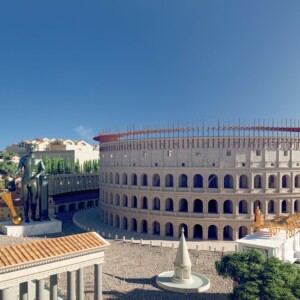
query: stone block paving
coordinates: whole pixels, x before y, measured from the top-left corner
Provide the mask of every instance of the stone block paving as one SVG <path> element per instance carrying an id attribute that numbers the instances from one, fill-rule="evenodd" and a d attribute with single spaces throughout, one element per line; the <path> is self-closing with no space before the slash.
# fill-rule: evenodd
<path id="1" fill-rule="evenodd" d="M 224 251 L 230 251 L 235 249 L 235 243 L 210 242 L 199 242 L 202 246 L 195 247 L 191 250 L 189 242 L 189 251 L 192 264 L 192 271 L 205 275 L 211 280 L 211 288 L 203 293 L 186 295 L 162 290 L 155 284 L 155 277 L 162 272 L 172 270 L 175 257 L 177 244 L 172 249 L 173 240 L 163 240 L 159 237 L 154 238 L 147 235 L 121 231 L 107 225 L 99 223 L 98 209 L 89 209 L 76 214 L 69 212 L 58 213 L 57 219 L 63 221 L 63 234 L 53 234 L 46 237 L 55 237 L 65 235 L 80 233 L 86 231 L 99 231 L 99 233 L 105 232 L 106 238 L 111 244 L 105 253 L 105 263 L 103 267 L 103 299 L 120 299 L 161 300 L 202 299 L 206 300 L 219 299 L 225 299 L 232 290 L 232 281 L 223 278 L 217 275 L 214 266 L 215 261 L 219 260 Z M 93 290 L 94 286 L 93 270 L 92 266 L 84 269 L 85 287 L 85 300 L 93 300 L 94 294 Z M 0 246 L 31 241 L 45 237 L 22 237 L 16 238 L 0 235 Z M 64 273 L 59 275 L 59 290 L 63 292 L 66 291 L 66 274 Z M 85 230 L 73 224 L 73 218 L 76 223 L 85 229 Z M 122 238 L 116 240 L 115 235 Z M 123 236 L 126 236 L 125 241 L 123 241 Z M 141 238 L 143 241 L 142 245 L 140 242 Z M 211 251 L 207 251 L 210 247 Z M 109 233 L 111 238 L 108 238 Z M 151 240 L 153 241 L 150 247 Z"/>

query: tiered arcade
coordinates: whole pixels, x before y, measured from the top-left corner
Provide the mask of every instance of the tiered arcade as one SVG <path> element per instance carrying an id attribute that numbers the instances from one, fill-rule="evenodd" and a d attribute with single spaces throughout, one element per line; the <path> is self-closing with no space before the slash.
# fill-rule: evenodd
<path id="1" fill-rule="evenodd" d="M 133 130 L 128 132 L 101 134 L 94 139 L 100 142 L 100 215 L 104 222 L 121 229 L 166 237 L 179 238 L 183 226 L 187 238 L 192 239 L 235 240 L 244 236 L 250 232 L 253 221 L 255 208 L 258 206 L 268 220 L 282 214 L 287 215 L 300 211 L 300 147 L 299 126 L 243 126 L 237 125 L 225 126 L 212 126 L 183 127 L 151 130 Z"/>

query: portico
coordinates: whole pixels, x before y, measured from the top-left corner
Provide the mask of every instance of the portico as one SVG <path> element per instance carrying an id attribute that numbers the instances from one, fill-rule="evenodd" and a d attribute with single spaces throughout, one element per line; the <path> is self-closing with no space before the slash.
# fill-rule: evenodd
<path id="1" fill-rule="evenodd" d="M 50 291 L 49 296 L 50 300 L 57 300 L 58 274 L 67 272 L 67 300 L 84 300 L 84 286 L 83 269 L 88 266 L 94 265 L 94 300 L 102 300 L 102 265 L 104 261 L 104 251 L 110 244 L 94 231 L 81 234 L 68 236 L 57 238 L 41 240 L 34 242 L 9 246 L 0 248 L 0 300 L 11 300 L 11 289 L 17 286 L 19 290 L 19 299 L 24 300 L 34 299 L 39 300 L 43 300 L 47 299 L 44 293 L 44 279 L 50 277 Z M 34 295 L 29 295 L 28 283 L 34 281 L 36 286 Z"/>

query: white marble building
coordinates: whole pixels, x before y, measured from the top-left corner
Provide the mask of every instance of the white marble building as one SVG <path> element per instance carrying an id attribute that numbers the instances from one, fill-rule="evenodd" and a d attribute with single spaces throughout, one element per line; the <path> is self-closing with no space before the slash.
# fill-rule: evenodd
<path id="1" fill-rule="evenodd" d="M 0 300 L 7 300 L 15 299 L 28 300 L 34 299 L 41 300 L 49 299 L 52 300 L 58 300 L 58 275 L 67 271 L 67 300 L 84 300 L 85 296 L 84 285 L 84 268 L 90 266 L 94 266 L 94 300 L 102 300 L 102 265 L 104 262 L 104 252 L 110 244 L 95 232 L 88 232 L 86 233 L 36 241 L 22 244 L 17 244 L 0 248 Z M 49 293 L 45 292 L 45 278 L 49 278 L 50 282 Z M 32 284 L 36 285 L 34 289 L 31 288 Z M 14 298 L 16 294 L 18 298 Z"/>
<path id="2" fill-rule="evenodd" d="M 279 233 L 273 236 L 269 236 L 268 229 L 263 229 L 253 234 L 245 236 L 245 237 L 236 241 L 238 246 L 238 251 L 246 251 L 252 249 L 257 249 L 261 250 L 265 254 L 267 258 L 276 257 L 284 261 L 293 263 L 300 258 L 300 234 L 298 233 L 293 236 L 289 238 L 286 237 L 286 231 L 280 229 Z"/>

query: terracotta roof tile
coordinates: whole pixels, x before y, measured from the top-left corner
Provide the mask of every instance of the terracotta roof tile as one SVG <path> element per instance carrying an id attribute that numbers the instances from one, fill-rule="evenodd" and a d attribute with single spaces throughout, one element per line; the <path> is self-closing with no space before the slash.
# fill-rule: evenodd
<path id="1" fill-rule="evenodd" d="M 37 260 L 53 258 L 57 256 L 71 254 L 82 251 L 105 247 L 109 244 L 102 240 L 95 232 L 89 232 L 81 234 L 73 235 L 58 238 L 46 239 L 28 243 L 20 244 L 13 245 L 0 248 L 0 272 L 2 267 L 12 266 L 14 265 L 33 262 Z"/>

